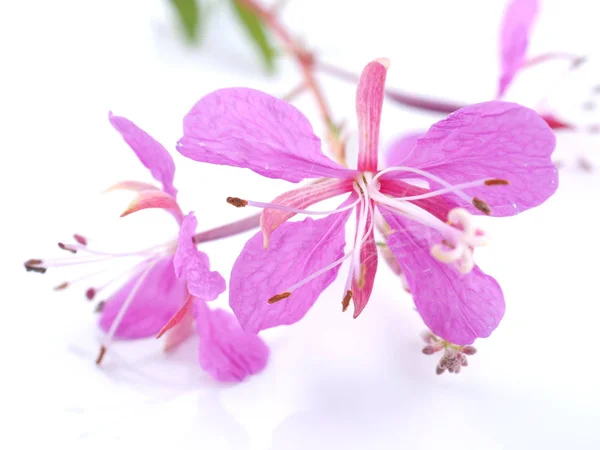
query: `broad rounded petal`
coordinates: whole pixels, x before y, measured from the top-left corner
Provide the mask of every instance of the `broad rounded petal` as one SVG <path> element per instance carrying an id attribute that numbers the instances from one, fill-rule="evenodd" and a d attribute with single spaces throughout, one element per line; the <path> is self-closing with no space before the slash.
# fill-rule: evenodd
<path id="1" fill-rule="evenodd" d="M 345 241 L 345 225 L 351 211 L 349 210 L 317 220 L 308 218 L 300 222 L 288 222 L 283 224 L 272 234 L 269 249 L 264 250 L 262 233 L 255 234 L 247 243 L 233 266 L 230 282 L 230 304 L 244 331 L 256 333 L 261 330 L 275 326 L 295 323 L 304 316 L 324 289 L 336 278 L 340 265 L 336 266 L 295 290 L 289 297 L 272 304 L 267 301 L 276 295 L 284 293 L 296 283 L 343 257 Z"/>
<path id="2" fill-rule="evenodd" d="M 175 198 L 163 191 L 154 189 L 148 190 L 140 191 L 134 199 L 128 206 L 126 210 L 121 215 L 122 218 L 133 213 L 146 209 L 165 209 L 174 216 L 179 224 L 183 218 L 183 214 Z"/>
<path id="3" fill-rule="evenodd" d="M 305 209 L 314 204 L 319 202 L 351 191 L 353 182 L 352 180 L 327 179 L 318 183 L 309 185 L 289 191 L 275 198 L 271 203 L 297 209 Z M 296 215 L 296 213 L 282 210 L 265 208 L 262 212 L 260 225 L 264 238 L 264 247 L 268 248 L 271 233 L 280 225 Z"/>
<path id="4" fill-rule="evenodd" d="M 452 185 L 479 180 L 507 180 L 508 186 L 495 183 L 464 189 L 468 195 L 482 200 L 489 205 L 493 216 L 507 216 L 516 214 L 541 204 L 555 192 L 558 186 L 558 171 L 550 159 L 555 146 L 555 135 L 545 121 L 533 110 L 513 103 L 493 101 L 465 107 L 432 126 L 405 158 L 397 162 L 397 165 L 420 169 L 443 179 Z M 382 178 L 415 178 L 416 174 L 408 172 L 391 172 Z M 462 206 L 474 213 L 480 213 L 474 206 L 461 200 Z M 438 186 L 436 182 L 423 177 L 432 185 Z M 453 193 L 444 196 L 459 199 Z"/>
<path id="5" fill-rule="evenodd" d="M 210 270 L 210 264 L 208 256 L 204 253 L 198 250 L 193 242 L 193 237 L 197 225 L 197 221 L 193 213 L 189 213 L 183 220 L 180 230 L 177 249 L 174 259 L 174 269 L 177 276 L 186 280 L 189 292 L 193 296 L 205 301 L 210 301 L 216 299 L 226 288 L 226 284 L 224 279 L 218 272 Z"/>
<path id="6" fill-rule="evenodd" d="M 200 336 L 199 349 L 199 362 L 202 368 L 218 381 L 229 382 L 239 382 L 250 376 L 263 370 L 267 363 L 269 352 L 267 345 L 257 335 L 244 332 L 233 315 L 223 309 L 210 310 L 207 304 L 197 298 L 194 302 L 194 315 L 197 331 Z"/>
<path id="7" fill-rule="evenodd" d="M 384 208 L 379 208 L 393 231 L 387 238 L 387 243 L 402 270 L 418 311 L 427 326 L 437 335 L 457 345 L 471 344 L 477 338 L 488 337 L 498 325 L 504 314 L 505 308 L 502 290 L 494 278 L 485 274 L 477 267 L 464 276 L 451 266 L 441 263 L 430 256 L 430 246 L 433 232 L 422 225 L 397 215 Z"/>
<path id="8" fill-rule="evenodd" d="M 354 310 L 353 318 L 357 318 L 366 306 L 371 295 L 378 264 L 378 254 L 373 230 L 361 248 L 360 256 L 361 268 L 361 273 L 358 283 L 353 276 L 352 283 L 352 287 Z M 370 227 L 372 218 L 370 214 L 367 219 L 367 229 Z M 357 212 L 357 223 L 358 225 L 360 212 Z"/>
<path id="9" fill-rule="evenodd" d="M 321 141 L 314 133 L 308 119 L 295 107 L 282 100 L 260 91 L 246 88 L 228 88 L 215 91 L 199 100 L 184 118 L 184 135 L 179 142 L 177 148 L 185 156 L 198 161 L 250 169 L 266 177 L 282 179 L 292 182 L 298 182 L 307 178 L 329 177 L 334 178 L 353 178 L 357 172 L 346 169 L 327 158 L 321 151 Z"/>
<path id="10" fill-rule="evenodd" d="M 385 154 L 385 167 L 397 166 L 399 161 L 402 161 L 410 152 L 416 144 L 417 139 L 421 137 L 425 134 L 425 130 L 421 131 L 408 133 L 402 135 L 393 141 L 387 148 Z"/>
<path id="11" fill-rule="evenodd" d="M 185 283 L 177 279 L 174 272 L 172 257 L 166 257 L 156 263 L 149 271 L 144 281 L 138 290 L 116 331 L 115 337 L 122 339 L 135 339 L 155 336 L 183 304 L 187 294 Z M 99 324 L 102 329 L 107 332 L 137 281 L 139 275 L 130 280 L 106 301 L 100 316 Z"/>
<path id="12" fill-rule="evenodd" d="M 539 7 L 539 0 L 512 0 L 506 10 L 501 27 L 500 45 L 501 61 L 501 76 L 499 82 L 498 93 L 498 97 L 502 96 L 525 61 L 530 35 Z"/>
<path id="13" fill-rule="evenodd" d="M 359 131 L 359 144 L 358 171 L 376 171 L 378 166 L 379 134 L 384 93 L 385 89 L 385 83 L 389 61 L 385 57 L 371 62 L 364 68 L 359 81 L 356 98 L 356 107 Z"/>
<path id="14" fill-rule="evenodd" d="M 132 122 L 124 117 L 115 116 L 109 111 L 109 119 L 114 128 L 121 134 L 123 138 L 136 154 L 144 166 L 148 168 L 155 179 L 162 183 L 163 190 L 171 196 L 176 197 L 177 191 L 173 185 L 175 169 L 175 165 L 171 156 L 163 146 L 148 134 Z"/>

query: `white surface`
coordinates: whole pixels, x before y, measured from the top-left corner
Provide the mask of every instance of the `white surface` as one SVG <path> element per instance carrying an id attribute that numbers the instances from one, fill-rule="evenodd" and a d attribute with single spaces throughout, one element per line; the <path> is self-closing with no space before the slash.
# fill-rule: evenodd
<path id="1" fill-rule="evenodd" d="M 507 299 L 507 316 L 491 338 L 477 343 L 478 353 L 460 376 L 435 376 L 435 358 L 420 354 L 422 324 L 396 279 L 382 263 L 371 302 L 358 321 L 340 312 L 341 279 L 335 282 L 301 323 L 264 333 L 273 351 L 267 371 L 238 386 L 218 386 L 196 367 L 194 342 L 166 359 L 153 341 L 115 346 L 102 370 L 93 365 L 100 337 L 81 288 L 55 294 L 50 287 L 71 276 L 66 269 L 42 276 L 23 272 L 24 259 L 56 255 L 55 243 L 77 232 L 115 242 L 159 242 L 176 231 L 161 213 L 116 219 L 130 198 L 125 194 L 97 195 L 119 179 L 151 179 L 107 121 L 107 110 L 129 117 L 171 149 L 180 135 L 181 117 L 200 96 L 220 86 L 246 85 L 282 95 L 293 88 L 297 76 L 293 63 L 283 62 L 280 76 L 266 79 L 253 61 L 254 53 L 233 25 L 225 7 L 210 20 L 203 49 L 185 50 L 174 31 L 165 0 L 81 2 L 56 0 L 51 2 L 4 2 L 0 10 L 0 45 L 2 50 L 0 142 L 5 160 L 0 166 L 3 206 L 1 263 L 3 336 L 0 448 L 59 446 L 63 448 L 125 448 L 129 446 L 222 449 L 487 449 L 598 449 L 600 441 L 595 427 L 600 419 L 597 352 L 598 300 L 598 199 L 600 175 L 563 171 L 559 193 L 544 206 L 515 218 L 488 222 L 495 241 L 477 256 L 480 265 L 502 283 Z M 392 58 L 388 84 L 424 94 L 474 102 L 491 98 L 495 92 L 497 29 L 504 1 L 494 1 L 358 2 L 292 0 L 284 18 L 330 61 L 359 72 L 363 64 L 378 55 Z M 176 181 L 183 207 L 196 210 L 202 230 L 235 219 L 241 213 L 223 202 L 227 194 L 267 200 L 286 185 L 239 170 L 203 166 L 174 155 L 178 165 Z M 560 50 L 589 54 L 598 40 L 597 16 L 589 0 L 548 0 L 532 43 L 532 54 Z M 427 126 L 438 118 L 385 104 L 382 135 L 385 140 L 404 130 Z M 354 87 L 323 76 L 336 117 L 354 119 Z M 580 152 L 598 160 L 598 137 L 561 137 L 559 151 L 570 168 Z M 206 245 L 214 266 L 226 275 L 245 237 Z M 563 67 L 553 65 L 537 78 L 530 76 L 512 93 L 536 98 L 533 93 L 560 79 Z M 554 93 L 566 110 L 576 111 L 588 90 L 567 81 Z M 322 128 L 310 97 L 296 103 Z"/>

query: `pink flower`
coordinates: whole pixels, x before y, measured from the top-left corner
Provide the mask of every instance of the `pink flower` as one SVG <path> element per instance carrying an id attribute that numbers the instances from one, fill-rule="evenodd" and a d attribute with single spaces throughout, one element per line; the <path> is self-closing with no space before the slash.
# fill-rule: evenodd
<path id="1" fill-rule="evenodd" d="M 175 166 L 171 156 L 163 146 L 129 120 L 109 113 L 109 120 L 163 188 L 136 181 L 123 181 L 110 189 L 126 189 L 136 191 L 137 195 L 122 216 L 148 208 L 161 208 L 170 212 L 180 226 L 179 245 L 176 240 L 135 253 L 108 253 L 93 249 L 82 236 L 75 235 L 75 244 L 58 244 L 66 251 L 90 255 L 93 259 L 80 262 L 95 262 L 131 256 L 144 259 L 133 268 L 128 281 L 105 301 L 101 303 L 99 325 L 106 334 L 96 363 L 100 364 L 112 339 L 135 339 L 159 336 L 168 331 L 165 349 L 172 349 L 196 331 L 200 337 L 199 361 L 202 367 L 219 381 L 241 381 L 247 376 L 264 369 L 269 350 L 257 335 L 248 335 L 241 330 L 232 314 L 222 310 L 211 311 L 205 302 L 214 300 L 226 289 L 225 281 L 219 273 L 211 270 L 208 256 L 196 249 L 196 243 L 226 236 L 252 227 L 254 219 L 243 221 L 222 233 L 218 229 L 194 236 L 197 221 L 191 214 L 184 217 L 176 199 L 177 191 L 173 185 Z M 61 260 L 53 261 L 31 260 L 26 263 L 27 270 L 45 272 L 46 268 L 75 264 L 77 260 Z M 86 294 L 91 301 L 101 289 L 89 288 Z M 58 288 L 63 289 L 70 283 L 62 283 Z"/>
<path id="2" fill-rule="evenodd" d="M 513 215 L 542 203 L 557 189 L 557 171 L 549 159 L 556 143 L 551 129 L 533 110 L 511 103 L 496 101 L 465 107 L 436 124 L 410 149 L 405 148 L 395 155 L 396 166 L 378 170 L 379 129 L 388 59 L 379 59 L 368 64 L 361 75 L 356 100 L 359 129 L 359 156 L 357 170 L 342 167 L 325 156 L 308 120 L 294 106 L 260 91 L 243 88 L 220 89 L 202 98 L 184 118 L 184 135 L 177 146 L 180 153 L 195 160 L 250 169 L 264 176 L 295 182 L 313 178 L 317 181 L 278 196 L 271 204 L 229 197 L 233 205 L 262 207 L 261 230 L 246 243 L 233 268 L 230 283 L 230 304 L 244 331 L 253 332 L 278 325 L 291 324 L 301 319 L 336 276 L 343 261 L 351 261 L 343 295 L 344 310 L 352 299 L 355 318 L 362 312 L 370 297 L 377 268 L 377 254 L 373 228 L 378 210 L 392 230 L 387 242 L 405 276 L 418 310 L 429 327 L 438 335 L 456 344 L 468 344 L 478 337 L 488 337 L 504 314 L 503 294 L 497 282 L 474 265 L 473 249 L 485 243 L 485 234 L 474 226 L 471 214 Z M 333 211 L 307 210 L 313 204 L 345 194 L 347 199 Z M 345 253 L 345 224 L 354 209 L 357 217 L 352 249 Z M 327 216 L 318 220 L 287 221 L 296 214 Z M 428 188 L 415 186 L 414 180 Z"/>

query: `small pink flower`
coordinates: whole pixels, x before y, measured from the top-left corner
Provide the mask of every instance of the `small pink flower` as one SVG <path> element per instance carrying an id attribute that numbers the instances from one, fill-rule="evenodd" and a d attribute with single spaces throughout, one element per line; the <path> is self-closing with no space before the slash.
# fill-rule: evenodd
<path id="1" fill-rule="evenodd" d="M 200 337 L 200 365 L 219 381 L 240 381 L 249 375 L 258 372 L 265 366 L 268 353 L 266 345 L 256 336 L 243 333 L 230 313 L 221 310 L 211 311 L 204 302 L 216 299 L 226 288 L 224 278 L 217 272 L 211 271 L 208 256 L 196 249 L 196 243 L 222 237 L 251 228 L 258 221 L 253 219 L 230 225 L 227 230 L 215 230 L 197 235 L 194 243 L 196 219 L 191 215 L 184 217 L 176 199 L 177 191 L 173 184 L 175 169 L 173 159 L 163 146 L 129 120 L 109 113 L 109 120 L 163 188 L 158 188 L 151 184 L 135 181 L 124 181 L 109 189 L 132 189 L 137 195 L 122 216 L 150 208 L 162 208 L 171 213 L 180 226 L 179 247 L 176 240 L 134 253 L 112 253 L 96 250 L 83 236 L 75 235 L 73 244 L 58 244 L 64 250 L 89 256 L 80 263 L 107 261 L 114 258 L 139 257 L 143 260 L 132 269 L 127 282 L 100 305 L 99 326 L 106 334 L 96 363 L 100 363 L 113 339 L 138 339 L 162 335 L 166 330 L 165 325 L 170 324 L 165 349 L 172 349 L 189 336 L 195 330 Z M 44 273 L 47 268 L 74 265 L 78 260 L 61 260 L 52 261 L 32 260 L 25 263 L 27 269 Z M 102 288 L 88 288 L 85 294 L 89 300 L 94 299 Z M 65 289 L 71 283 L 62 283 L 58 288 Z"/>
<path id="2" fill-rule="evenodd" d="M 471 214 L 513 215 L 542 203 L 557 189 L 557 171 L 549 159 L 556 143 L 551 129 L 533 110 L 511 103 L 496 101 L 465 107 L 436 124 L 409 149 L 405 147 L 394 155 L 395 166 L 380 171 L 378 167 L 379 129 L 388 59 L 379 59 L 368 64 L 362 73 L 357 92 L 356 105 L 359 127 L 359 156 L 357 170 L 343 167 L 326 158 L 307 118 L 290 104 L 259 91 L 243 88 L 220 89 L 202 98 L 184 118 L 184 135 L 177 146 L 180 153 L 195 160 L 250 169 L 264 176 L 295 182 L 313 178 L 316 182 L 280 195 L 270 204 L 232 197 L 227 200 L 233 205 L 262 207 L 261 231 L 248 241 L 234 265 L 230 282 L 230 304 L 244 331 L 253 332 L 279 325 L 292 324 L 303 317 L 326 287 L 335 279 L 343 261 L 351 261 L 343 297 L 344 309 L 352 299 L 356 318 L 369 302 L 377 267 L 377 251 L 374 239 L 375 213 L 379 210 L 392 231 L 387 240 L 426 323 L 438 336 L 461 345 L 489 335 L 504 315 L 504 299 L 498 283 L 474 265 L 473 249 L 485 243 L 485 235 L 474 226 Z M 333 211 L 307 210 L 313 204 L 345 194 L 347 198 Z M 345 225 L 353 209 L 357 219 L 351 251 L 345 253 Z M 295 214 L 324 215 L 323 219 L 288 222 Z"/>

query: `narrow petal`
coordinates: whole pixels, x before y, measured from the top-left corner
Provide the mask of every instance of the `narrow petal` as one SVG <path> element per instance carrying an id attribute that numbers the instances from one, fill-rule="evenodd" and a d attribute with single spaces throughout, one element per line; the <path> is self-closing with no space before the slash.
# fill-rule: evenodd
<path id="1" fill-rule="evenodd" d="M 233 315 L 221 309 L 211 310 L 205 302 L 199 299 L 194 300 L 194 316 L 197 330 L 200 337 L 199 348 L 199 360 L 200 366 L 218 381 L 229 382 L 239 382 L 251 375 L 262 371 L 265 367 L 268 359 L 269 351 L 268 347 L 257 335 L 244 332 Z"/>
<path id="2" fill-rule="evenodd" d="M 158 190 L 158 188 L 151 184 L 137 181 L 126 180 L 128 181 L 123 181 L 115 184 L 106 189 L 105 192 L 110 192 L 116 190 L 127 190 L 137 192 L 152 190 Z"/>
<path id="3" fill-rule="evenodd" d="M 425 131 L 418 131 L 404 134 L 392 142 L 387 148 L 385 154 L 385 167 L 390 167 L 399 165 L 397 163 L 405 158 L 415 146 L 418 138 L 422 137 L 425 133 Z"/>
<path id="4" fill-rule="evenodd" d="M 174 257 L 174 268 L 176 275 L 180 278 L 187 280 L 187 286 L 191 295 L 205 301 L 211 301 L 217 298 L 226 288 L 226 284 L 224 279 L 218 272 L 210 270 L 210 264 L 208 256 L 197 249 L 193 241 L 193 237 L 197 226 L 197 221 L 192 211 L 183 220 L 178 239 L 178 245 L 176 253 Z"/>
<path id="5" fill-rule="evenodd" d="M 242 88 L 228 88 L 215 91 L 199 100 L 184 119 L 184 135 L 178 143 L 178 150 L 185 156 L 198 161 L 250 169 L 266 177 L 282 179 L 292 182 L 298 182 L 307 178 L 329 177 L 334 178 L 353 178 L 357 173 L 346 169 L 332 161 L 322 153 L 320 139 L 314 135 L 310 122 L 298 109 L 282 100 L 257 90 Z"/>
<path id="6" fill-rule="evenodd" d="M 133 213 L 146 209 L 164 209 L 171 213 L 176 219 L 180 223 L 183 217 L 183 214 L 175 198 L 165 192 L 158 190 L 145 190 L 139 192 L 132 202 L 128 206 L 126 210 L 121 215 L 122 218 Z"/>
<path id="7" fill-rule="evenodd" d="M 379 134 L 386 76 L 390 61 L 385 58 L 381 58 L 371 62 L 363 69 L 359 82 L 356 99 L 356 107 L 359 130 L 359 146 L 358 169 L 360 172 L 368 171 L 376 172 L 378 164 Z"/>
<path id="8" fill-rule="evenodd" d="M 499 82 L 498 97 L 502 97 L 516 74 L 520 69 L 525 61 L 531 31 L 539 9 L 539 0 L 512 0 L 505 12 L 503 21 L 501 27 L 500 48 L 501 64 L 501 76 Z"/>
<path id="9" fill-rule="evenodd" d="M 305 315 L 321 293 L 335 278 L 339 269 L 339 264 L 297 289 L 287 298 L 271 305 L 267 301 L 274 296 L 283 293 L 296 283 L 343 257 L 345 241 L 345 225 L 351 210 L 318 220 L 308 218 L 300 222 L 288 222 L 283 224 L 272 234 L 269 249 L 264 250 L 262 233 L 255 234 L 247 243 L 233 266 L 230 283 L 230 304 L 244 331 L 256 333 L 266 328 L 295 323 Z"/>
<path id="10" fill-rule="evenodd" d="M 357 318 L 366 306 L 369 300 L 374 285 L 374 281 L 377 269 L 378 261 L 378 254 L 373 230 L 362 246 L 360 255 L 361 269 L 361 275 L 358 282 L 353 276 L 352 285 L 354 312 L 354 318 Z M 367 229 L 370 227 L 372 218 L 370 214 L 367 219 Z M 360 212 L 357 208 L 357 224 L 358 226 Z"/>
<path id="11" fill-rule="evenodd" d="M 122 339 L 135 339 L 155 336 L 183 304 L 187 294 L 185 283 L 179 280 L 175 276 L 172 257 L 166 257 L 158 262 L 151 268 L 129 307 L 116 331 L 115 337 Z M 121 288 L 106 301 L 101 313 L 99 324 L 102 329 L 107 332 L 129 294 L 136 283 L 138 277 L 133 277 Z"/>
<path id="12" fill-rule="evenodd" d="M 163 349 L 166 352 L 174 350 L 178 347 L 196 332 L 194 318 L 192 312 L 193 308 L 189 308 L 180 322 L 178 323 L 168 331 L 166 333 Z"/>
<path id="13" fill-rule="evenodd" d="M 468 274 L 462 275 L 452 267 L 439 262 L 430 256 L 430 246 L 433 238 L 432 231 L 419 224 L 392 213 L 384 208 L 379 208 L 393 231 L 387 238 L 388 245 L 401 267 L 417 309 L 427 326 L 437 335 L 455 344 L 462 345 L 471 344 L 477 338 L 488 337 L 497 326 L 504 315 L 505 305 L 502 291 L 496 280 L 476 267 Z"/>
<path id="14" fill-rule="evenodd" d="M 144 166 L 148 168 L 155 179 L 161 183 L 165 192 L 175 198 L 178 192 L 173 185 L 175 169 L 175 165 L 171 156 L 163 146 L 148 134 L 133 123 L 124 117 L 115 116 L 109 111 L 109 119 L 114 128 L 121 134 L 123 138 L 136 154 Z"/>
<path id="15" fill-rule="evenodd" d="M 348 192 L 352 190 L 352 180 L 327 179 L 318 183 L 309 185 L 289 191 L 275 198 L 271 203 L 298 209 L 305 209 L 314 204 L 319 202 Z M 260 225 L 264 238 L 264 248 L 268 248 L 271 233 L 280 225 L 296 215 L 296 213 L 273 209 L 266 209 L 262 212 Z"/>
<path id="16" fill-rule="evenodd" d="M 550 159 L 555 146 L 555 137 L 549 126 L 535 111 L 513 103 L 493 101 L 465 107 L 432 126 L 426 134 L 418 140 L 412 151 L 396 164 L 420 169 L 445 180 L 453 185 L 484 179 L 499 179 L 508 181 L 508 185 L 483 185 L 465 189 L 466 194 L 484 200 L 491 208 L 491 215 L 498 216 L 513 215 L 541 204 L 556 191 L 558 184 L 558 171 Z M 416 178 L 415 174 L 406 172 L 391 172 L 382 178 Z M 476 208 L 469 204 L 462 205 L 474 213 L 480 213 Z"/>

